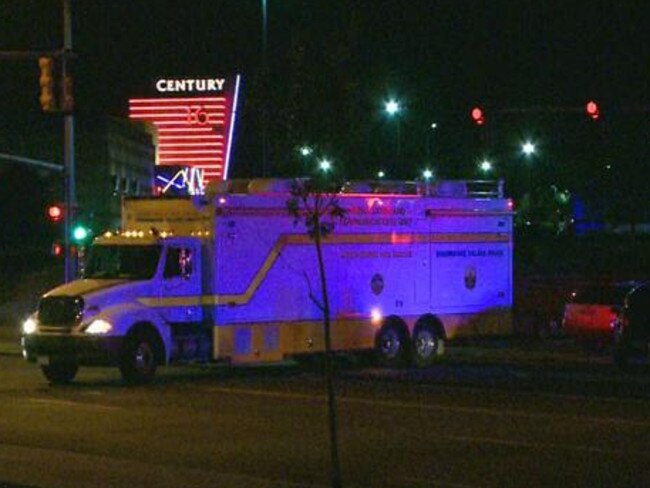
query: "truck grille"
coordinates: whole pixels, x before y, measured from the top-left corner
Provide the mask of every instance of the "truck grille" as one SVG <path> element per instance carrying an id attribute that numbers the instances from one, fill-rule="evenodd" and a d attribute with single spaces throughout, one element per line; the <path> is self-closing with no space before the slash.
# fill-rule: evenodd
<path id="1" fill-rule="evenodd" d="M 39 304 L 39 322 L 42 329 L 70 330 L 77 322 L 81 317 L 84 306 L 84 302 L 83 297 L 57 296 L 55 297 L 46 297 L 42 298 Z"/>

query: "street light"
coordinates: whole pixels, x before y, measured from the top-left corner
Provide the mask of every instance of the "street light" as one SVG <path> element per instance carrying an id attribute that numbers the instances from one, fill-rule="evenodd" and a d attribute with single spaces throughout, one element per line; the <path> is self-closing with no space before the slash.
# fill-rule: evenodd
<path id="1" fill-rule="evenodd" d="M 522 144 L 522 151 L 525 156 L 529 156 L 535 154 L 536 150 L 536 148 L 535 144 L 530 141 L 527 141 Z"/>
<path id="2" fill-rule="evenodd" d="M 492 163 L 488 160 L 486 160 L 488 159 L 484 160 L 479 164 L 479 168 L 482 172 L 488 174 L 491 170 L 492 172 L 493 167 Z"/>
<path id="3" fill-rule="evenodd" d="M 385 172 L 383 170 L 379 170 L 377 173 L 377 177 L 380 179 L 384 178 L 385 176 Z"/>
<path id="4" fill-rule="evenodd" d="M 330 161 L 328 159 L 324 158 L 319 163 L 319 167 L 321 171 L 326 172 L 330 171 L 332 167 L 332 165 Z"/>
<path id="5" fill-rule="evenodd" d="M 312 154 L 313 151 L 312 148 L 306 145 L 304 145 L 299 148 L 299 151 L 301 155 L 301 156 L 306 157 Z"/>
<path id="6" fill-rule="evenodd" d="M 389 99 L 385 104 L 385 110 L 388 115 L 391 116 L 398 114 L 401 108 L 399 103 L 398 101 L 394 99 Z"/>
<path id="7" fill-rule="evenodd" d="M 433 178 L 433 171 L 430 169 L 425 169 L 422 173 L 422 175 L 425 181 L 427 181 L 427 182 Z"/>

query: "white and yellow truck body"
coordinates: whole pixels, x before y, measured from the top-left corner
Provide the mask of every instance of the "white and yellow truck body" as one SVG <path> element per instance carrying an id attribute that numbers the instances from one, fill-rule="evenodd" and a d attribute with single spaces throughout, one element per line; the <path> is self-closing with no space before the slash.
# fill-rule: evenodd
<path id="1" fill-rule="evenodd" d="M 223 361 L 233 364 L 269 362 L 325 350 L 321 284 L 315 243 L 287 210 L 290 182 L 282 180 L 252 180 L 248 182 L 230 182 L 209 197 L 125 199 L 123 203 L 122 231 L 97 237 L 89 250 L 83 277 L 49 291 L 41 299 L 38 310 L 26 321 L 23 336 L 24 357 L 40 362 L 50 381 L 68 381 L 80 365 L 118 365 L 126 379 L 151 379 L 155 366 L 183 361 Z M 346 213 L 322 243 L 330 305 L 332 348 L 338 351 L 376 350 L 386 362 L 428 364 L 443 352 L 445 339 L 470 335 L 506 334 L 511 333 L 513 230 L 511 201 L 504 197 L 501 184 L 476 186 L 474 181 L 449 181 L 431 185 L 395 185 L 389 190 L 377 185 L 350 185 L 336 197 Z"/>

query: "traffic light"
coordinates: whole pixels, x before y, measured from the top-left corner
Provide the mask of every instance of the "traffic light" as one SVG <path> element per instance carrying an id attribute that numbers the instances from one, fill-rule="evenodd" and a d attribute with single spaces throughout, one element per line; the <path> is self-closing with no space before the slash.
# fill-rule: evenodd
<path id="1" fill-rule="evenodd" d="M 586 114 L 594 120 L 598 120 L 600 116 L 599 106 L 598 105 L 594 100 L 591 100 L 586 103 L 585 108 Z"/>
<path id="2" fill-rule="evenodd" d="M 77 224 L 74 228 L 72 234 L 73 240 L 79 244 L 82 244 L 90 237 L 91 233 L 90 229 L 82 224 Z"/>
<path id="3" fill-rule="evenodd" d="M 471 110 L 470 114 L 473 121 L 476 125 L 482 125 L 485 123 L 485 119 L 484 112 L 482 108 L 478 106 L 476 106 Z"/>
<path id="4" fill-rule="evenodd" d="M 55 86 L 54 69 L 54 59 L 50 57 L 40 57 L 38 63 L 40 70 L 40 75 L 39 79 L 40 91 L 39 101 L 43 111 L 46 112 L 52 112 L 56 110 L 56 104 L 54 86 Z"/>
<path id="5" fill-rule="evenodd" d="M 47 216 L 51 222 L 58 222 L 62 220 L 64 216 L 64 209 L 62 204 L 53 204 L 47 207 Z"/>
<path id="6" fill-rule="evenodd" d="M 64 252 L 64 247 L 60 242 L 56 241 L 52 244 L 51 250 L 51 254 L 56 257 L 60 257 L 63 256 Z"/>

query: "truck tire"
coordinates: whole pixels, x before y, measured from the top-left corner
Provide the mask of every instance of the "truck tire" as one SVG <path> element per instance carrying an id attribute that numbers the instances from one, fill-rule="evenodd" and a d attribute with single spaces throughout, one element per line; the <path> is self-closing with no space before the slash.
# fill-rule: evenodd
<path id="1" fill-rule="evenodd" d="M 414 364 L 420 367 L 424 367 L 432 365 L 444 351 L 444 337 L 438 328 L 431 324 L 425 323 L 416 326 L 412 336 L 412 355 Z"/>
<path id="2" fill-rule="evenodd" d="M 73 381 L 78 370 L 78 365 L 72 362 L 56 361 L 51 361 L 49 365 L 41 365 L 41 371 L 50 384 L 67 384 Z"/>
<path id="3" fill-rule="evenodd" d="M 151 332 L 144 330 L 140 330 L 126 336 L 124 345 L 120 362 L 120 370 L 123 380 L 127 383 L 134 384 L 147 383 L 153 381 L 158 363 L 156 351 L 156 341 Z"/>
<path id="4" fill-rule="evenodd" d="M 402 367 L 407 365 L 409 358 L 409 348 L 410 344 L 406 328 L 395 321 L 391 321 L 382 326 L 375 339 L 375 350 L 379 363 L 384 366 L 391 367 Z"/>

